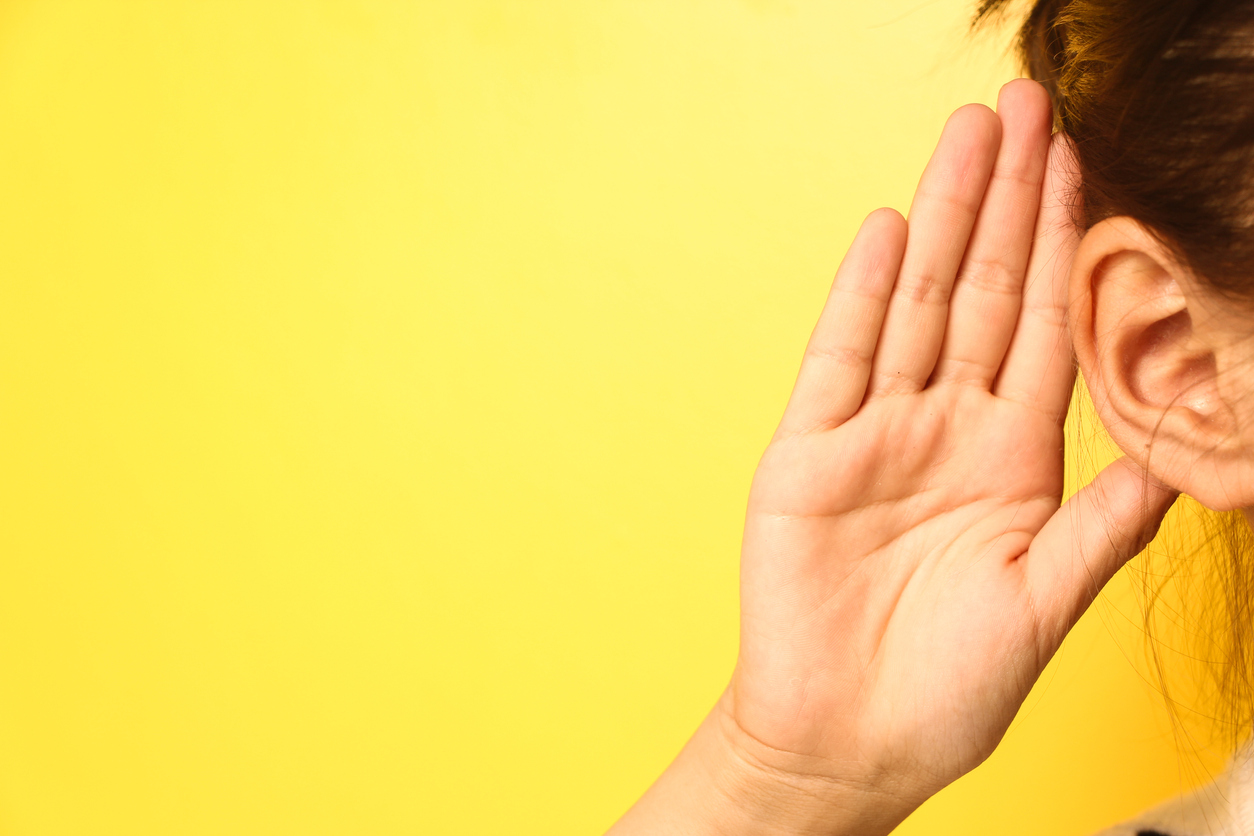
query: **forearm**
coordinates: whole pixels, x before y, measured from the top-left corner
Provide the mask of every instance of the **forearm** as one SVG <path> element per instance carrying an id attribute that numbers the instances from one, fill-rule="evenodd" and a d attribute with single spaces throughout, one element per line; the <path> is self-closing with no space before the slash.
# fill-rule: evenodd
<path id="1" fill-rule="evenodd" d="M 740 836 L 759 834 L 807 836 L 876 836 L 889 833 L 916 805 L 870 788 L 783 768 L 777 764 L 778 753 L 761 751 L 763 747 L 739 729 L 733 718 L 730 694 L 725 694 L 670 766 L 636 804 L 612 827 L 607 836 L 661 835 L 666 834 Z"/>

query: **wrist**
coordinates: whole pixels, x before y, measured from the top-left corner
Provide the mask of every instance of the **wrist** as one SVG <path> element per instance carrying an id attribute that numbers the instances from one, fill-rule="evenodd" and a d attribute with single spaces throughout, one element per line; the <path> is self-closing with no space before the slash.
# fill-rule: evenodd
<path id="1" fill-rule="evenodd" d="M 805 836 L 877 836 L 888 833 L 923 800 L 907 801 L 865 779 L 834 775 L 830 769 L 801 756 L 774 750 L 752 737 L 736 720 L 733 694 L 728 689 L 669 768 L 611 831 L 612 836 L 627 836 L 631 833 L 739 836 L 761 834 Z"/>
<path id="2" fill-rule="evenodd" d="M 727 800 L 756 828 L 736 832 L 828 836 L 888 834 L 926 799 L 926 794 L 907 793 L 890 782 L 887 777 L 851 758 L 839 766 L 829 759 L 807 756 L 774 748 L 750 734 L 737 719 L 734 690 L 729 687 L 705 722 L 716 732 L 718 755 L 711 754 L 711 761 L 723 765 L 719 786 Z"/>

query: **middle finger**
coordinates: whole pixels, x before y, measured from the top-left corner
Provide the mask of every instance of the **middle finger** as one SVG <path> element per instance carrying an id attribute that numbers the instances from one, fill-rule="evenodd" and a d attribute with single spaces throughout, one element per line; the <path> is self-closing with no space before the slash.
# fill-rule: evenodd
<path id="1" fill-rule="evenodd" d="M 1023 78 L 1002 87 L 997 110 L 1003 124 L 1003 137 L 994 170 L 952 293 L 948 326 L 933 378 L 934 382 L 957 382 L 989 387 L 997 374 L 1018 321 L 1024 281 L 1039 206 L 1052 125 L 1050 99 L 1043 85 Z"/>
<path id="2" fill-rule="evenodd" d="M 909 213 L 906 251 L 886 314 L 873 364 L 867 398 L 922 390 L 935 365 L 944 334 L 951 290 L 990 178 L 1001 139 L 1001 121 L 988 107 L 976 104 L 962 107 L 949 118 L 937 147 L 922 176 Z"/>

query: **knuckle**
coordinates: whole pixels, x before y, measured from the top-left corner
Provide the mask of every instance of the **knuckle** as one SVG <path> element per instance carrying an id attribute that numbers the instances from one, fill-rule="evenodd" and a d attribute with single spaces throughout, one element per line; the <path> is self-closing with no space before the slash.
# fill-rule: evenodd
<path id="1" fill-rule="evenodd" d="M 977 214 L 980 201 L 979 196 L 974 196 L 948 189 L 939 189 L 921 185 L 917 193 L 916 199 L 934 205 L 942 216 L 947 216 L 956 224 L 964 224 L 973 220 Z"/>
<path id="2" fill-rule="evenodd" d="M 896 294 L 911 302 L 918 304 L 947 304 L 952 286 L 950 282 L 943 279 L 937 273 L 923 272 L 901 276 L 896 289 Z"/>
<path id="3" fill-rule="evenodd" d="M 1021 309 L 1020 316 L 1021 322 L 1029 323 L 1034 328 L 1047 333 L 1062 334 L 1067 325 L 1067 315 L 1064 311 L 1053 305 L 1025 302 Z"/>
<path id="4" fill-rule="evenodd" d="M 1042 177 L 1038 174 L 1033 166 L 1028 161 L 1017 161 L 1016 165 L 1006 165 L 995 170 L 994 175 L 995 179 L 1025 190 L 1033 189 L 1039 189 Z"/>
<path id="5" fill-rule="evenodd" d="M 986 385 L 995 373 L 997 369 L 991 369 L 987 364 L 973 359 L 960 357 L 950 357 L 945 359 L 938 369 L 935 375 L 935 381 L 958 385 Z"/>
<path id="6" fill-rule="evenodd" d="M 981 291 L 1003 295 L 1017 295 L 1019 291 L 1019 283 L 1015 272 L 1004 260 L 997 258 L 974 258 L 965 262 L 957 280 Z"/>
<path id="7" fill-rule="evenodd" d="M 812 345 L 807 347 L 805 354 L 806 358 L 825 362 L 846 368 L 858 368 L 868 365 L 872 359 L 872 355 L 870 351 L 854 347 Z"/>
<path id="8" fill-rule="evenodd" d="M 903 373 L 890 374 L 886 373 L 880 373 L 871 389 L 875 398 L 881 398 L 911 394 L 919 391 L 921 387 L 919 383 L 911 377 Z"/>

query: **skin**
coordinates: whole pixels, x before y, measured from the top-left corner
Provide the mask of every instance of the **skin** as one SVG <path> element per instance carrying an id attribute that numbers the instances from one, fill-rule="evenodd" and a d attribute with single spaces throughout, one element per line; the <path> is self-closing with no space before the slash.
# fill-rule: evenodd
<path id="1" fill-rule="evenodd" d="M 930 796 L 983 761 L 992 752 L 1047 662 L 1106 581 L 1148 542 L 1180 490 L 1217 509 L 1254 507 L 1254 415 L 1235 372 L 1251 359 L 1248 317 L 1223 304 L 1145 229 L 1130 218 L 1109 218 L 1081 235 L 1068 219 L 1075 165 L 1064 137 L 1051 137 L 1050 101 L 1042 86 L 1022 78 L 1003 87 L 996 111 L 974 104 L 954 112 L 919 183 L 907 220 L 887 208 L 870 214 L 847 253 L 810 342 L 783 418 L 757 469 L 750 495 L 742 552 L 740 653 L 731 681 L 718 703 L 668 770 L 612 829 L 610 834 L 886 834 Z M 1078 364 L 1111 435 L 1126 453 L 1062 506 L 1063 425 Z"/>

